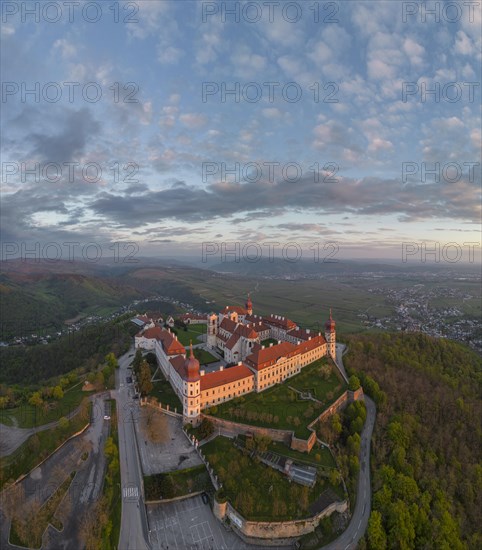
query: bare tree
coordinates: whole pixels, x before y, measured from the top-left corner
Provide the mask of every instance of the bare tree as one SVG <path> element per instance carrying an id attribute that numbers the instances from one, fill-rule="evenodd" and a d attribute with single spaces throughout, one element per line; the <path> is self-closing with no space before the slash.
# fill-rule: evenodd
<path id="1" fill-rule="evenodd" d="M 166 415 L 159 411 L 148 407 L 148 411 L 146 411 L 146 415 L 144 415 L 142 425 L 143 432 L 146 438 L 153 443 L 162 443 L 168 440 L 170 436 L 168 421 Z"/>

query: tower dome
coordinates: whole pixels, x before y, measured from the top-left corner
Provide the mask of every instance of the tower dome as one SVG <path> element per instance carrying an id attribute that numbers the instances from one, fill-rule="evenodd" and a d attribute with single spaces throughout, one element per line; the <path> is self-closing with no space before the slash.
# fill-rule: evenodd
<path id="1" fill-rule="evenodd" d="M 200 365 L 199 361 L 195 357 L 193 352 L 192 341 L 190 344 L 190 356 L 186 359 L 185 363 L 185 367 L 187 375 L 187 380 L 192 382 L 198 380 L 200 377 Z"/>
<path id="2" fill-rule="evenodd" d="M 330 307 L 330 314 L 329 319 L 325 324 L 325 330 L 328 332 L 334 332 L 336 327 L 336 323 L 335 322 L 332 318 L 332 311 Z"/>

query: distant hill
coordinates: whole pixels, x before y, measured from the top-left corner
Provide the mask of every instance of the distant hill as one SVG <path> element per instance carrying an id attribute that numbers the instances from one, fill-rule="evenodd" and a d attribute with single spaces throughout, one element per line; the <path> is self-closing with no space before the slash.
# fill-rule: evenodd
<path id="1" fill-rule="evenodd" d="M 32 333 L 46 331 L 56 328 L 60 329 L 66 322 L 75 320 L 83 316 L 96 314 L 101 315 L 142 296 L 141 292 L 117 279 L 83 274 L 84 267 L 73 264 L 70 268 L 77 272 L 60 273 L 53 269 L 42 272 L 39 266 L 20 265 L 18 270 L 11 265 L 0 274 L 0 293 L 1 325 L 0 339 L 7 339 L 13 336 L 21 336 Z"/>

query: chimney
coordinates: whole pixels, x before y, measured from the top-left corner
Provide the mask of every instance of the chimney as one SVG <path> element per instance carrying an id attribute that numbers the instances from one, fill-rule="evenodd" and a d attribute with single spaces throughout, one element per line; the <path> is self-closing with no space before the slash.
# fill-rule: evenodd
<path id="1" fill-rule="evenodd" d="M 311 336 L 309 336 L 308 339 L 309 342 L 311 340 Z"/>
<path id="2" fill-rule="evenodd" d="M 205 371 L 203 370 L 200 371 L 200 376 L 204 376 L 205 375 Z"/>
<path id="3" fill-rule="evenodd" d="M 223 371 L 224 369 L 225 368 L 221 365 L 219 368 L 219 371 Z"/>
<path id="4" fill-rule="evenodd" d="M 242 365 L 242 361 L 238 361 L 238 366 Z"/>
<path id="5" fill-rule="evenodd" d="M 278 344 L 281 344 L 281 342 L 282 341 L 278 340 Z"/>
<path id="6" fill-rule="evenodd" d="M 310 329 L 306 329 L 306 333 L 309 334 L 310 333 Z"/>
<path id="7" fill-rule="evenodd" d="M 274 346 L 273 345 L 272 341 L 270 344 L 270 347 Z"/>
<path id="8" fill-rule="evenodd" d="M 265 347 L 266 346 L 262 345 L 261 349 L 265 349 Z"/>

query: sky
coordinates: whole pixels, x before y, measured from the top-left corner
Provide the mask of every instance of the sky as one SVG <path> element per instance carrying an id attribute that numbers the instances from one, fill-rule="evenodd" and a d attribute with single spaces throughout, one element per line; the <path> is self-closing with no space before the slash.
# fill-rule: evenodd
<path id="1" fill-rule="evenodd" d="M 236 253 L 242 259 L 266 257 L 271 253 L 294 258 L 389 258 L 404 261 L 472 262 L 480 257 L 481 173 L 481 2 L 344 1 L 340 2 L 192 2 L 188 1 L 80 2 L 3 2 L 1 30 L 1 160 L 2 260 L 15 256 L 72 259 L 154 257 L 211 257 L 222 261 Z"/>

